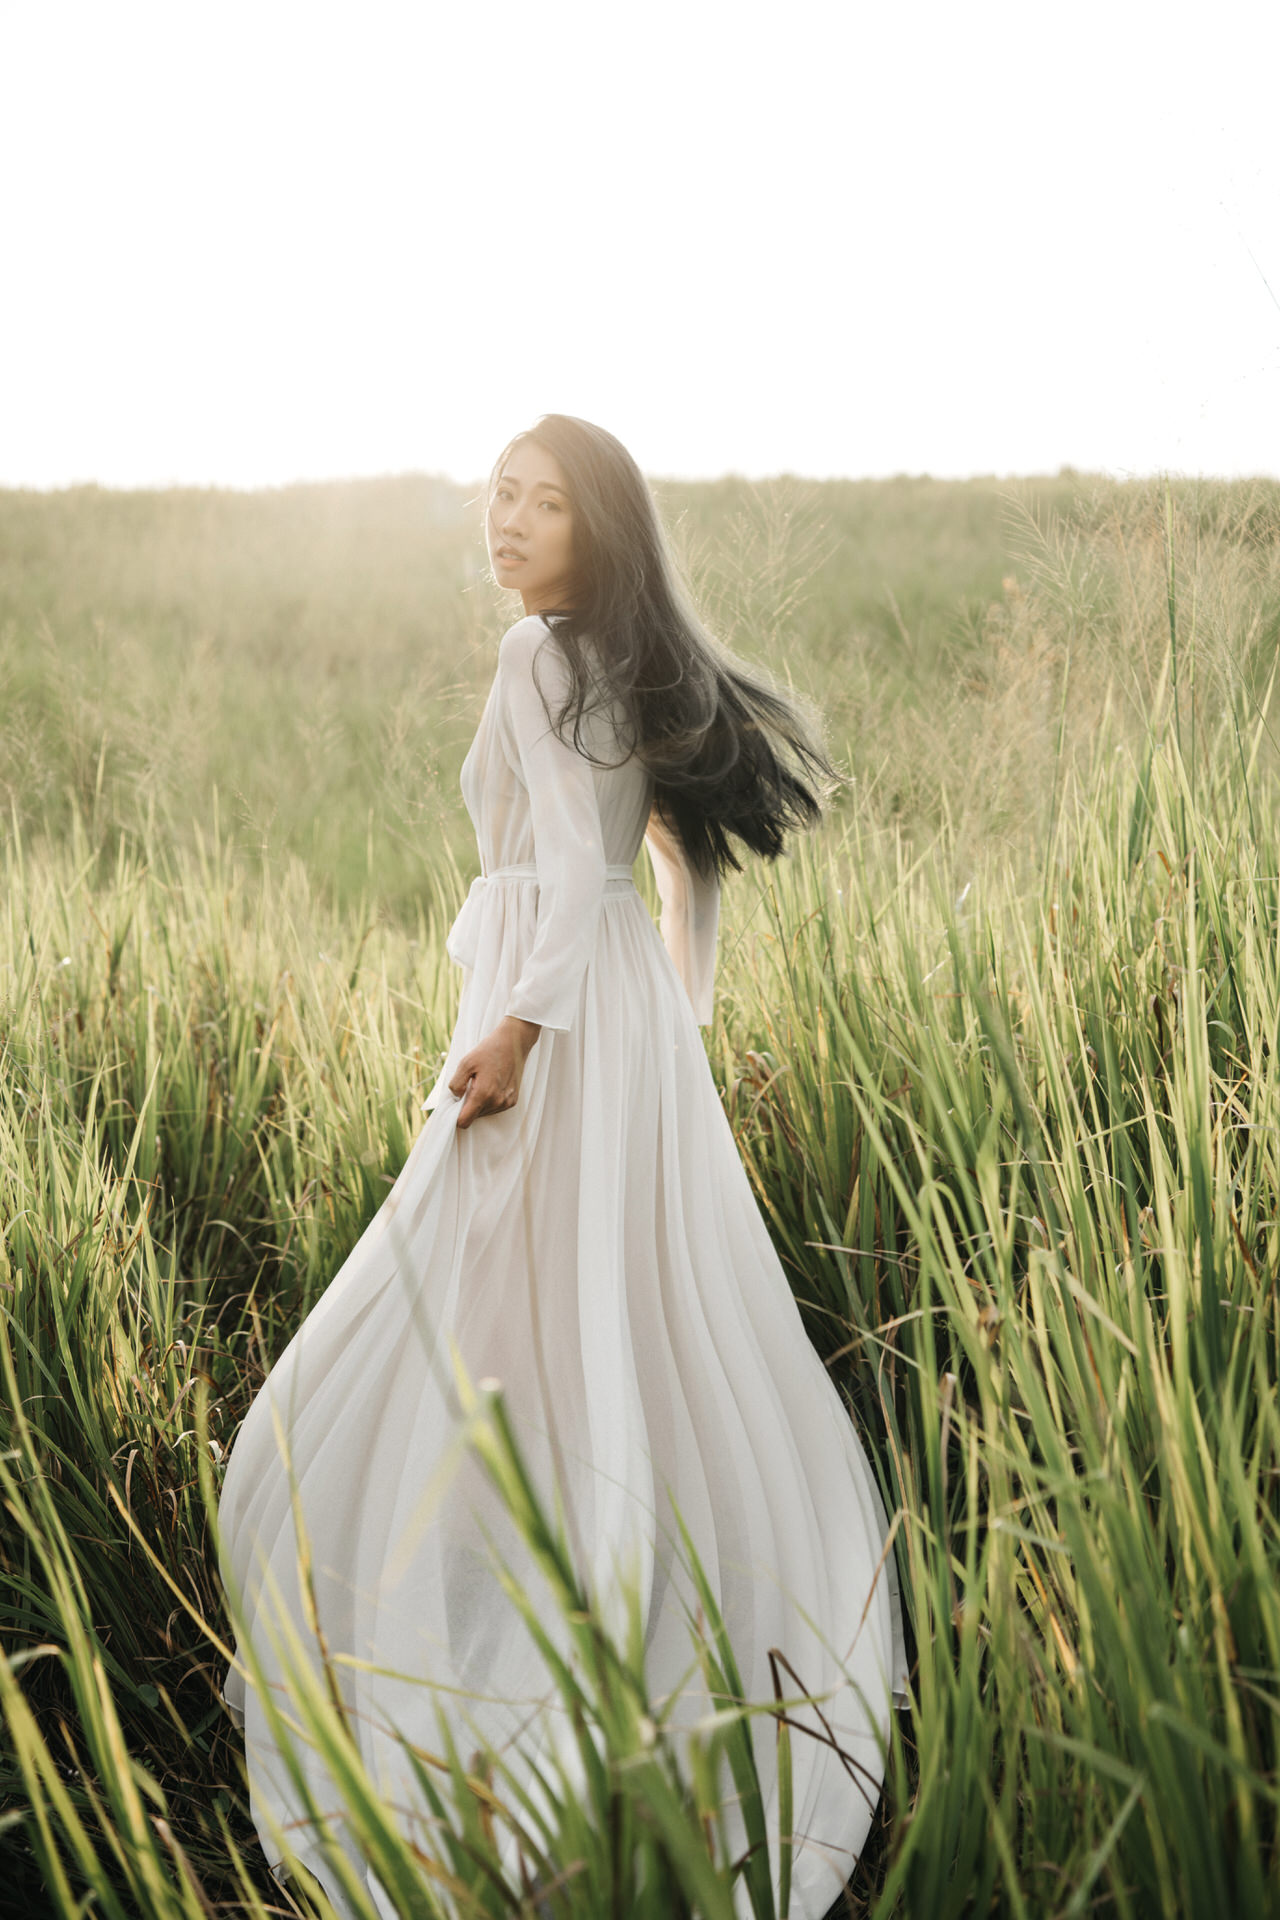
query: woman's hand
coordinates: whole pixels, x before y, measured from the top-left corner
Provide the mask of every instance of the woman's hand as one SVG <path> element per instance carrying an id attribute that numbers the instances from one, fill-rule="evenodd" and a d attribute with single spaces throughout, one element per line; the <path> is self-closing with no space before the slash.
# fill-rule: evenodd
<path id="1" fill-rule="evenodd" d="M 449 1083 L 450 1091 L 463 1098 L 456 1125 L 465 1130 L 476 1117 L 513 1108 L 518 1099 L 524 1062 L 540 1034 L 541 1026 L 509 1014 L 483 1039 L 463 1057 Z"/>

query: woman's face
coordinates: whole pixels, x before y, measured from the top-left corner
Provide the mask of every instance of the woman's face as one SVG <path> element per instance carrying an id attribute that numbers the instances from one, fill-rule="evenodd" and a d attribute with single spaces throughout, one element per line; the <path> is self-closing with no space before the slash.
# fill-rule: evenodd
<path id="1" fill-rule="evenodd" d="M 525 439 L 507 454 L 491 492 L 486 519 L 486 541 L 491 564 L 499 585 L 521 592 L 526 614 L 571 606 L 573 587 L 573 516 L 564 473 L 557 459 L 534 440 Z"/>

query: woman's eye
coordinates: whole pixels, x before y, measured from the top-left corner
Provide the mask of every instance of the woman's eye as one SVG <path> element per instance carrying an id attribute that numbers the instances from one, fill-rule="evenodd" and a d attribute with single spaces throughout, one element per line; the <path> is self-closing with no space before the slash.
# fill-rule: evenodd
<path id="1" fill-rule="evenodd" d="M 553 511 L 558 512 L 561 510 L 558 503 L 550 500 L 545 500 L 540 504 L 544 507 L 550 508 Z"/>

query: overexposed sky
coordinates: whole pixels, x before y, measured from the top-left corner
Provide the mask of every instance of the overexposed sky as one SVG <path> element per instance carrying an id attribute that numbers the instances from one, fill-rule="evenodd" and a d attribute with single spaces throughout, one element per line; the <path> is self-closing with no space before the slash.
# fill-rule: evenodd
<path id="1" fill-rule="evenodd" d="M 414 469 L 476 479 L 508 436 L 546 409 L 584 414 L 618 433 L 650 474 L 969 474 L 1089 469 L 1280 474 L 1280 3 L 1276 0 L 1079 0 L 1069 9 L 993 0 L 782 0 L 451 0 L 444 5 L 395 0 L 164 0 L 0 0 L 0 484 L 263 484 Z"/>

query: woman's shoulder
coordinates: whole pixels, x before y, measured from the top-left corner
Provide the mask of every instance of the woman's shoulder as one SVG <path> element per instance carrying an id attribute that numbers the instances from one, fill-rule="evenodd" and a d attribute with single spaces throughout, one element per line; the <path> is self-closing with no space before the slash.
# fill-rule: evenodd
<path id="1" fill-rule="evenodd" d="M 534 613 L 523 617 L 506 630 L 499 645 L 499 662 L 514 667 L 529 667 L 538 653 L 549 642 L 553 644 L 557 653 L 561 650 L 556 644 L 554 631 L 542 614 Z"/>
<path id="2" fill-rule="evenodd" d="M 561 697 L 572 676 L 568 660 L 552 625 L 540 614 L 531 614 L 519 620 L 505 632 L 500 643 L 498 656 L 499 676 L 511 686 L 533 684 L 538 691 L 550 697 Z"/>

